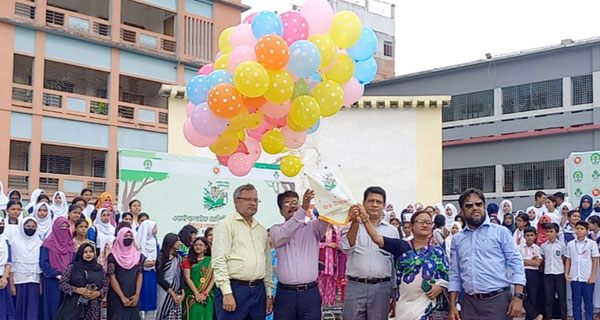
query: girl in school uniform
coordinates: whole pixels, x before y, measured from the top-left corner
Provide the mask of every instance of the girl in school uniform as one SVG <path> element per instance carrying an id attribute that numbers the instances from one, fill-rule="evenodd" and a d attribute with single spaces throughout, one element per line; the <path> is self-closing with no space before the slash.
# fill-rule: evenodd
<path id="1" fill-rule="evenodd" d="M 5 224 L 6 223 L 5 218 L 0 218 L 0 320 L 10 320 L 15 318 L 13 300 L 11 296 L 10 287 L 8 282 L 12 263 L 10 245 L 5 233 L 6 233 Z"/>
<path id="2" fill-rule="evenodd" d="M 52 227 L 53 219 L 52 213 L 48 204 L 44 202 L 39 202 L 35 207 L 33 213 L 33 217 L 37 223 L 37 233 L 42 241 L 48 237 L 52 231 Z"/>
<path id="3" fill-rule="evenodd" d="M 58 192 L 55 192 L 52 199 L 52 203 L 50 207 L 55 217 L 67 217 L 69 210 L 69 206 L 67 202 L 65 194 L 61 191 L 56 191 Z"/>
<path id="4" fill-rule="evenodd" d="M 146 220 L 141 223 L 135 237 L 139 250 L 146 258 L 144 265 L 142 289 L 140 300 L 140 310 L 144 316 L 145 319 L 154 319 L 154 314 L 157 308 L 157 278 L 155 268 L 159 247 L 156 237 L 157 231 L 156 223 L 150 220 Z"/>
<path id="5" fill-rule="evenodd" d="M 20 202 L 13 201 L 9 201 L 7 205 L 7 215 L 5 219 L 5 229 L 4 233 L 7 239 L 13 239 L 19 231 L 19 222 L 22 218 L 22 206 Z"/>
<path id="6" fill-rule="evenodd" d="M 107 258 L 111 251 L 113 241 L 115 240 L 115 228 L 110 222 L 111 212 L 105 208 L 101 208 L 97 213 L 93 227 L 89 228 L 88 235 L 88 239 L 89 239 L 97 244 L 97 248 L 99 252 L 98 257 L 98 262 L 104 266 Z"/>

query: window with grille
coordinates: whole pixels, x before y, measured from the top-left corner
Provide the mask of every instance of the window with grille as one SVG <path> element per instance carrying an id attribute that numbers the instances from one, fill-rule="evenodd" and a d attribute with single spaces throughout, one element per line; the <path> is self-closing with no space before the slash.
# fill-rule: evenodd
<path id="1" fill-rule="evenodd" d="M 492 89 L 483 91 L 456 95 L 452 96 L 450 107 L 442 108 L 443 118 L 443 122 L 462 120 L 491 116 L 494 114 L 494 92 Z"/>
<path id="2" fill-rule="evenodd" d="M 109 73 L 102 71 L 51 61 L 45 61 L 44 76 L 44 88 L 52 90 L 72 93 L 101 98 L 107 98 Z"/>
<path id="3" fill-rule="evenodd" d="M 393 57 L 393 43 L 389 41 L 384 41 L 384 56 L 389 57 Z"/>
<path id="4" fill-rule="evenodd" d="M 32 85 L 32 71 L 34 58 L 29 56 L 15 54 L 13 61 L 13 83 L 25 85 Z"/>
<path id="5" fill-rule="evenodd" d="M 77 176 L 82 176 L 104 178 L 106 177 L 106 151 L 82 148 L 46 144 L 42 144 L 41 151 L 41 172 L 46 173 L 65 174 Z"/>
<path id="6" fill-rule="evenodd" d="M 70 157 L 54 155 L 48 155 L 42 154 L 41 159 L 40 172 L 44 173 L 63 174 L 67 174 L 67 175 L 71 174 L 71 159 Z"/>
<path id="7" fill-rule="evenodd" d="M 587 75 L 583 75 L 574 77 L 571 78 L 572 90 L 572 105 L 589 104 L 593 102 L 593 85 L 592 75 L 591 74 Z"/>
<path id="8" fill-rule="evenodd" d="M 29 148 L 30 144 L 29 142 L 10 140 L 9 170 L 27 171 L 29 170 L 28 166 L 29 154 Z"/>
<path id="9" fill-rule="evenodd" d="M 564 160 L 554 160 L 503 165 L 504 169 L 504 192 L 527 191 L 546 189 L 560 189 L 565 187 L 564 174 Z"/>
<path id="10" fill-rule="evenodd" d="M 537 110 L 561 107 L 563 98 L 562 83 L 562 79 L 549 80 L 502 88 L 502 98 L 503 96 L 502 106 L 503 114 L 507 114 Z"/>
<path id="11" fill-rule="evenodd" d="M 476 188 L 481 190 L 486 193 L 495 192 L 495 166 L 485 166 L 481 167 L 465 168 L 443 170 L 443 195 L 457 195 L 462 193 L 466 188 Z"/>
<path id="12" fill-rule="evenodd" d="M 119 95 L 120 101 L 130 103 L 167 109 L 167 99 L 160 96 L 157 93 L 162 85 L 162 83 L 138 78 L 121 75 L 119 79 Z"/>

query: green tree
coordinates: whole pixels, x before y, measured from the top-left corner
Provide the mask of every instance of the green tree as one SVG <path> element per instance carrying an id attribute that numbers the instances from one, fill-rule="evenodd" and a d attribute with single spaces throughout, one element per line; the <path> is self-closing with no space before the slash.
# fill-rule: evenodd
<path id="1" fill-rule="evenodd" d="M 122 208 L 127 208 L 129 202 L 135 198 L 143 188 L 155 182 L 164 180 L 168 177 L 168 173 L 164 172 L 156 172 L 146 171 L 130 170 L 120 170 L 120 177 L 121 183 L 124 183 L 122 201 Z"/>

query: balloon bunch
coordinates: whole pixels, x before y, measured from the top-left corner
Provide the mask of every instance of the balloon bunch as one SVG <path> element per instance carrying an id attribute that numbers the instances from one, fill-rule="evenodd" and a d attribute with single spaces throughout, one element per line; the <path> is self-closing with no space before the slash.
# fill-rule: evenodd
<path id="1" fill-rule="evenodd" d="M 327 0 L 306 0 L 299 12 L 289 11 L 277 16 L 274 12 L 264 11 L 251 14 L 241 24 L 227 28 L 220 35 L 218 41 L 219 51 L 213 64 L 203 66 L 187 85 L 187 95 L 190 102 L 187 108 L 188 118 L 184 125 L 184 135 L 189 142 L 198 147 L 208 147 L 217 157 L 220 163 L 228 167 L 233 175 L 242 176 L 247 175 L 263 151 L 269 154 L 285 153 L 292 149 L 300 148 L 304 144 L 307 134 L 314 133 L 318 129 L 321 117 L 330 117 L 337 113 L 343 105 L 348 106 L 359 100 L 364 91 L 364 85 L 372 81 L 377 71 L 377 65 L 373 57 L 377 47 L 377 38 L 370 28 L 364 27 L 356 14 L 347 10 L 334 13 Z M 303 165 L 296 155 L 286 155 L 280 163 L 283 174 L 292 177 L 299 173 Z"/>

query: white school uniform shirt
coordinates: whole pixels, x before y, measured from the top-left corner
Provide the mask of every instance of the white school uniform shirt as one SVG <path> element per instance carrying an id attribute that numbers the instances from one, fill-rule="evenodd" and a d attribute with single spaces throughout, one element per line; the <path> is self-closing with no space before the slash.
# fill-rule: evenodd
<path id="1" fill-rule="evenodd" d="M 566 251 L 566 246 L 564 242 L 557 239 L 553 242 L 547 241 L 542 244 L 541 249 L 541 253 L 543 257 L 545 266 L 544 271 L 545 274 L 555 275 L 564 274 L 564 265 L 562 257 Z"/>
<path id="2" fill-rule="evenodd" d="M 525 259 L 530 260 L 536 257 L 541 260 L 541 248 L 534 243 L 530 246 L 527 246 L 526 244 L 520 247 L 519 248 L 521 254 L 524 260 Z M 523 267 L 527 270 L 539 270 L 539 267 L 529 266 L 528 266 Z"/>
<path id="3" fill-rule="evenodd" d="M 575 239 L 567 244 L 567 250 L 565 256 L 571 259 L 571 266 L 569 275 L 570 275 L 573 281 L 586 282 L 589 278 L 592 271 L 592 258 L 600 256 L 597 243 L 588 238 L 586 238 L 582 241 Z"/>
<path id="4" fill-rule="evenodd" d="M 513 236 L 514 240 L 517 245 L 517 247 L 521 247 L 524 246 L 526 241 L 524 237 L 524 230 L 520 230 L 517 228 L 514 233 Z"/>

